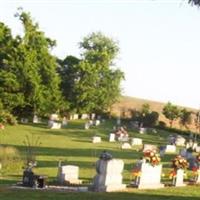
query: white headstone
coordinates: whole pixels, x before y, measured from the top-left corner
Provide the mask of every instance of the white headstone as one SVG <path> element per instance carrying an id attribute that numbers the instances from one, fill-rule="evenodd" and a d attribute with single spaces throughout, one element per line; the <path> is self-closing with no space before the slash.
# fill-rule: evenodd
<path id="1" fill-rule="evenodd" d="M 196 150 L 197 153 L 200 153 L 200 146 L 197 146 L 195 150 Z"/>
<path id="2" fill-rule="evenodd" d="M 95 126 L 101 125 L 100 124 L 100 120 L 96 120 L 95 122 Z"/>
<path id="3" fill-rule="evenodd" d="M 81 119 L 89 119 L 89 115 L 87 114 L 82 114 L 81 117 Z"/>
<path id="4" fill-rule="evenodd" d="M 131 149 L 131 145 L 128 143 L 126 142 L 121 145 L 121 149 Z"/>
<path id="5" fill-rule="evenodd" d="M 115 134 L 114 133 L 110 133 L 109 136 L 109 142 L 115 142 Z"/>
<path id="6" fill-rule="evenodd" d="M 51 120 L 49 120 L 48 125 L 50 129 L 60 129 L 61 127 L 61 123 L 55 122 Z"/>
<path id="7" fill-rule="evenodd" d="M 101 143 L 101 137 L 97 136 L 94 136 L 92 139 L 92 143 Z"/>
<path id="8" fill-rule="evenodd" d="M 142 139 L 140 138 L 132 138 L 131 144 L 132 146 L 137 145 L 142 145 Z"/>
<path id="9" fill-rule="evenodd" d="M 185 138 L 181 136 L 177 136 L 176 139 L 175 144 L 178 146 L 185 146 L 185 143 L 186 139 Z"/>
<path id="10" fill-rule="evenodd" d="M 176 146 L 174 145 L 166 145 L 165 152 L 166 153 L 176 153 Z"/>
<path id="11" fill-rule="evenodd" d="M 70 165 L 64 165 L 66 166 L 62 166 L 58 168 L 58 179 L 59 183 L 63 184 L 64 183 L 66 182 L 72 184 L 80 184 L 82 181 L 78 179 L 79 175 L 79 168 L 78 166 Z"/>
<path id="12" fill-rule="evenodd" d="M 184 170 L 182 169 L 178 169 L 177 172 L 174 182 L 174 186 L 178 187 L 181 186 L 185 186 L 187 185 L 183 183 L 184 177 Z"/>
<path id="13" fill-rule="evenodd" d="M 74 114 L 73 117 L 74 120 L 77 120 L 78 118 L 78 114 Z"/>
<path id="14" fill-rule="evenodd" d="M 39 119 L 38 119 L 37 115 L 34 115 L 33 119 L 33 123 L 39 123 Z"/>
<path id="15" fill-rule="evenodd" d="M 140 189 L 148 189 L 163 188 L 164 186 L 164 185 L 160 183 L 161 179 L 162 165 L 153 166 L 148 163 L 142 163 L 141 166 L 141 175 L 139 179 L 139 181 L 137 187 Z"/>
<path id="16" fill-rule="evenodd" d="M 142 134 L 146 133 L 147 129 L 142 127 L 140 128 L 139 129 L 139 133 Z"/>
<path id="17" fill-rule="evenodd" d="M 127 187 L 126 186 L 125 184 L 122 184 L 122 172 L 124 167 L 124 163 L 123 161 L 118 159 L 104 160 L 101 159 L 97 161 L 96 166 L 97 175 L 94 177 L 93 186 L 94 190 L 97 191 L 105 191 L 110 192 L 114 191 L 123 190 Z"/>
<path id="18" fill-rule="evenodd" d="M 143 152 L 150 150 L 157 150 L 157 146 L 156 145 L 148 144 L 144 144 L 143 148 Z"/>
<path id="19" fill-rule="evenodd" d="M 85 123 L 85 128 L 86 130 L 90 128 L 90 123 L 88 122 Z"/>
<path id="20" fill-rule="evenodd" d="M 63 127 L 67 126 L 68 123 L 66 117 L 63 117 L 62 121 L 62 125 Z"/>
<path id="21" fill-rule="evenodd" d="M 52 121 L 56 120 L 59 120 L 58 114 L 51 114 L 50 116 L 50 120 L 54 120 Z"/>

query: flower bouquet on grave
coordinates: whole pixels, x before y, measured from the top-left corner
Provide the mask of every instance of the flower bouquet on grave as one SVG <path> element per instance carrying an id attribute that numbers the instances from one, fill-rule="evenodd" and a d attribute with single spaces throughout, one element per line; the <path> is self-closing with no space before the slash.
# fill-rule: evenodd
<path id="1" fill-rule="evenodd" d="M 176 178 L 177 172 L 178 169 L 182 169 L 184 170 L 188 168 L 189 164 L 187 160 L 183 157 L 181 155 L 177 155 L 172 161 L 172 165 L 173 169 L 170 173 L 169 178 Z"/>
<path id="2" fill-rule="evenodd" d="M 148 150 L 144 152 L 144 156 L 143 156 L 146 162 L 153 166 L 153 167 L 160 164 L 161 159 L 160 158 L 159 154 L 156 153 L 156 150 Z"/>

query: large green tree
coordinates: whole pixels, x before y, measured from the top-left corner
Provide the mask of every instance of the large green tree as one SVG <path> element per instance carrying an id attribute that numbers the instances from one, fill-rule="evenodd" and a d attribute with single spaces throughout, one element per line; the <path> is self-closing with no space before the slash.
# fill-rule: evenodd
<path id="1" fill-rule="evenodd" d="M 0 104 L 2 105 L 2 109 L 6 110 L 10 112 L 15 108 L 15 107 L 23 105 L 24 101 L 24 98 L 20 83 L 20 74 L 15 62 L 18 56 L 17 51 L 18 51 L 18 47 L 20 43 L 21 42 L 19 37 L 13 38 L 11 34 L 11 30 L 4 24 L 0 22 Z"/>
<path id="2" fill-rule="evenodd" d="M 51 50 L 56 42 L 45 36 L 45 35 L 39 28 L 38 24 L 33 22 L 29 13 L 22 12 L 17 15 L 22 23 L 24 30 L 24 34 L 19 45 L 17 50 L 18 56 L 15 62 L 20 73 L 20 79 L 21 89 L 24 95 L 25 103 L 23 107 L 19 107 L 15 110 L 18 112 L 25 111 L 37 113 L 47 113 L 56 111 L 61 105 L 61 94 L 59 89 L 60 79 L 56 70 L 57 68 L 57 63 L 55 57 L 51 55 Z"/>
<path id="3" fill-rule="evenodd" d="M 69 79 L 67 81 L 63 80 L 62 83 L 67 83 L 63 85 L 64 93 L 66 97 L 71 103 L 71 109 L 76 111 L 80 113 L 87 112 L 89 113 L 94 112 L 101 112 L 107 110 L 119 97 L 121 92 L 120 83 L 124 76 L 123 72 L 118 69 L 114 68 L 114 60 L 118 54 L 119 50 L 117 43 L 110 38 L 106 36 L 99 32 L 90 34 L 84 38 L 80 45 L 82 52 L 80 60 L 69 57 L 65 60 L 68 63 L 64 66 L 66 73 L 65 79 Z"/>

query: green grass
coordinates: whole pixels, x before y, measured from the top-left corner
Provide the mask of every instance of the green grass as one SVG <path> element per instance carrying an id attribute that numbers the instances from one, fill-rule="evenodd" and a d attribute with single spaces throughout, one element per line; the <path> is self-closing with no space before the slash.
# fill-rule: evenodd
<path id="1" fill-rule="evenodd" d="M 67 128 L 59 130 L 49 130 L 45 124 L 34 124 L 11 126 L 7 126 L 5 130 L 0 130 L 0 144 L 15 146 L 25 157 L 26 148 L 24 144 L 25 138 L 27 136 L 35 138 L 39 137 L 41 143 L 38 147 L 34 147 L 37 156 L 38 166 L 33 170 L 39 174 L 43 174 L 47 175 L 49 184 L 55 183 L 56 179 L 58 162 L 61 160 L 63 164 L 69 164 L 78 165 L 80 170 L 80 177 L 84 182 L 84 184 L 90 184 L 95 174 L 95 169 L 94 165 L 100 153 L 105 149 L 110 152 L 114 158 L 124 159 L 125 165 L 123 175 L 123 182 L 129 185 L 131 178 L 131 174 L 130 172 L 132 167 L 142 154 L 141 152 L 136 149 L 126 150 L 120 150 L 120 143 L 109 143 L 108 140 L 109 134 L 112 130 L 113 125 L 110 121 L 103 124 L 97 128 L 93 128 L 88 130 L 84 130 L 84 121 L 78 120 L 76 121 L 70 121 Z M 5 173 L 0 179 L 0 199 L 10 200 L 11 199 L 43 199 L 43 200 L 51 198 L 52 199 L 102 199 L 141 199 L 170 199 L 174 200 L 183 199 L 199 199 L 200 193 L 199 187 L 195 186 L 188 186 L 187 189 L 183 188 L 176 188 L 170 187 L 157 190 L 145 190 L 130 189 L 126 192 L 114 193 L 85 193 L 65 192 L 35 191 L 13 190 L 6 187 L 21 180 L 23 170 L 17 170 L 12 173 Z M 158 133 L 139 134 L 135 132 L 129 131 L 130 136 L 142 138 L 145 143 L 157 144 L 158 146 L 166 144 L 166 138 L 168 137 L 168 133 L 163 131 Z M 172 154 L 168 154 L 162 159 L 163 165 L 163 170 L 165 174 L 169 173 L 171 160 L 175 156 Z M 99 144 L 91 144 L 91 137 L 96 134 L 102 137 L 103 142 Z M 166 183 L 170 182 L 168 176 L 161 178 Z"/>

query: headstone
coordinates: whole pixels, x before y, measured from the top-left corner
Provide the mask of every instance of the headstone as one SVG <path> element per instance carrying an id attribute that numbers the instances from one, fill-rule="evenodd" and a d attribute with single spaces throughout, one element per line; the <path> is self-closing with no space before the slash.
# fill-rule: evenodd
<path id="1" fill-rule="evenodd" d="M 91 116 L 91 120 L 94 120 L 95 118 L 95 113 L 92 113 Z"/>
<path id="2" fill-rule="evenodd" d="M 38 119 L 37 115 L 34 115 L 33 119 L 33 123 L 39 123 L 39 119 Z"/>
<path id="3" fill-rule="evenodd" d="M 176 137 L 172 135 L 171 134 L 168 138 L 168 143 L 172 145 L 174 145 L 176 140 Z"/>
<path id="4" fill-rule="evenodd" d="M 73 117 L 74 120 L 77 120 L 78 118 L 78 114 L 74 114 Z"/>
<path id="5" fill-rule="evenodd" d="M 95 120 L 94 125 L 96 126 L 100 125 L 100 120 Z"/>
<path id="6" fill-rule="evenodd" d="M 115 142 L 115 134 L 114 133 L 110 133 L 109 136 L 109 142 Z"/>
<path id="7" fill-rule="evenodd" d="M 148 144 L 144 144 L 143 147 L 143 152 L 147 151 L 148 150 L 152 150 L 150 151 L 154 150 L 157 150 L 157 146 L 156 145 Z"/>
<path id="8" fill-rule="evenodd" d="M 139 133 L 142 134 L 146 133 L 147 132 L 147 128 L 140 127 L 139 129 Z"/>
<path id="9" fill-rule="evenodd" d="M 195 150 L 197 153 L 200 153 L 200 146 L 197 146 Z"/>
<path id="10" fill-rule="evenodd" d="M 68 123 L 66 117 L 63 117 L 62 122 L 62 126 L 65 127 L 66 127 Z"/>
<path id="11" fill-rule="evenodd" d="M 123 142 L 128 142 L 129 141 L 129 137 L 126 135 L 121 134 L 118 138 L 118 141 Z"/>
<path id="12" fill-rule="evenodd" d="M 153 166 L 148 163 L 142 163 L 141 166 L 141 174 L 139 178 L 138 182 L 136 186 L 140 189 L 151 189 L 162 188 L 165 186 L 160 182 L 161 180 L 162 165 Z"/>
<path id="13" fill-rule="evenodd" d="M 131 145 L 133 146 L 138 145 L 142 145 L 142 139 L 140 138 L 132 138 Z"/>
<path id="14" fill-rule="evenodd" d="M 116 123 L 118 126 L 121 125 L 121 119 L 119 117 L 116 122 Z"/>
<path id="15" fill-rule="evenodd" d="M 124 190 L 126 188 L 126 184 L 122 184 L 122 172 L 124 167 L 124 163 L 123 161 L 119 159 L 117 159 L 105 160 L 101 159 L 96 162 L 96 170 L 97 174 L 94 178 L 93 183 L 93 190 L 96 191 L 104 191 L 108 192 L 119 191 Z"/>
<path id="16" fill-rule="evenodd" d="M 50 120 L 55 121 L 55 120 L 59 120 L 58 114 L 51 114 L 50 116 Z"/>
<path id="17" fill-rule="evenodd" d="M 121 149 L 131 149 L 131 145 L 128 143 L 126 142 L 121 145 Z"/>
<path id="18" fill-rule="evenodd" d="M 66 165 L 64 166 L 60 166 L 58 169 L 58 182 L 61 184 L 67 183 L 72 184 L 80 184 L 83 182 L 78 178 L 79 176 L 79 168 L 78 166 L 70 165 Z"/>
<path id="19" fill-rule="evenodd" d="M 50 129 L 60 129 L 61 127 L 61 123 L 55 122 L 51 120 L 49 120 L 48 125 Z"/>
<path id="20" fill-rule="evenodd" d="M 26 118 L 21 118 L 21 123 L 25 123 L 24 124 L 28 123 L 28 119 Z"/>
<path id="21" fill-rule="evenodd" d="M 166 153 L 176 153 L 176 146 L 174 145 L 166 145 L 165 152 Z"/>
<path id="22" fill-rule="evenodd" d="M 86 122 L 84 126 L 87 131 L 90 127 L 90 123 L 88 122 Z"/>
<path id="23" fill-rule="evenodd" d="M 92 143 L 101 143 L 101 137 L 97 136 L 94 136 L 92 139 Z"/>
<path id="24" fill-rule="evenodd" d="M 186 142 L 185 138 L 179 135 L 179 136 L 176 137 L 175 145 L 176 144 L 178 146 L 185 146 L 185 140 Z"/>
<path id="25" fill-rule="evenodd" d="M 89 119 L 89 115 L 87 114 L 83 114 L 81 115 L 81 119 L 85 120 L 83 119 Z"/>
<path id="26" fill-rule="evenodd" d="M 184 170 L 182 169 L 178 169 L 176 173 L 176 177 L 174 177 L 173 181 L 173 185 L 177 187 L 182 186 L 186 186 L 186 183 L 185 185 L 183 181 L 184 179 Z"/>

